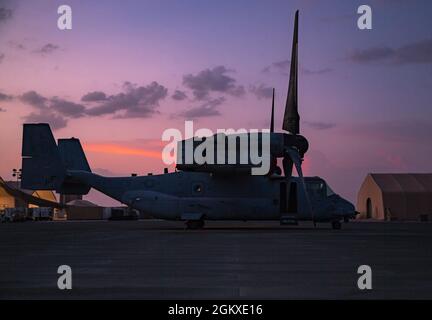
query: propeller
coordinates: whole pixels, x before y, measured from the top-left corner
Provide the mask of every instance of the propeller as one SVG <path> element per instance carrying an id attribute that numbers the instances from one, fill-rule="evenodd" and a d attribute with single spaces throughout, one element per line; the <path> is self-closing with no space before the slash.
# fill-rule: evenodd
<path id="1" fill-rule="evenodd" d="M 282 129 L 289 132 L 292 135 L 298 135 L 300 131 L 300 125 L 299 127 L 300 117 L 298 111 L 297 87 L 298 79 L 298 23 L 299 11 L 297 10 L 295 14 L 294 28 L 291 59 L 290 74 L 288 89 L 288 92 L 285 109 Z M 283 163 L 284 173 L 287 177 L 292 175 L 293 164 L 293 160 L 290 156 L 289 152 L 285 151 L 284 154 Z M 285 149 L 293 147 L 289 145 L 285 145 Z"/>
<path id="2" fill-rule="evenodd" d="M 293 39 L 291 60 L 290 69 L 290 75 L 289 82 L 288 91 L 283 122 L 283 130 L 287 131 L 294 135 L 299 134 L 300 130 L 299 126 L 300 118 L 298 111 L 297 86 L 298 88 L 298 21 L 299 11 L 297 10 L 295 14 L 294 30 Z"/>
<path id="3" fill-rule="evenodd" d="M 314 219 L 314 215 L 304 179 L 301 165 L 303 160 L 303 156 L 307 149 L 308 145 L 307 140 L 303 137 L 299 135 L 300 131 L 300 117 L 298 111 L 298 29 L 299 11 L 297 10 L 295 14 L 294 28 L 290 72 L 289 84 L 282 129 L 289 132 L 284 135 L 284 147 L 283 166 L 285 177 L 291 177 L 294 165 L 298 174 L 304 194 L 305 194 L 307 205 L 313 221 Z"/>

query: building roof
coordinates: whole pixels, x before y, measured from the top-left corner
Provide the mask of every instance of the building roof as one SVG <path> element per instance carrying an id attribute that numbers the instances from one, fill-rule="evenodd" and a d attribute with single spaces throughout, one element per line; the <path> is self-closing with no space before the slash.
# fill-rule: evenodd
<path id="1" fill-rule="evenodd" d="M 41 198 L 37 196 L 38 194 L 34 191 L 22 189 L 19 188 L 19 183 L 15 181 L 11 181 L 5 182 L 0 176 L 0 193 L 7 194 L 12 197 L 20 199 L 25 202 L 36 205 L 40 206 L 57 207 L 62 207 L 62 205 L 51 200 L 56 199 L 54 194 L 48 199 Z"/>
<path id="2" fill-rule="evenodd" d="M 372 178 L 383 192 L 393 193 L 432 193 L 432 173 L 371 173 L 370 175 Z"/>
<path id="3" fill-rule="evenodd" d="M 13 189 L 18 189 L 23 192 L 27 194 L 32 195 L 34 191 L 35 190 L 24 189 L 20 187 L 20 182 L 18 181 L 4 181 L 4 183 L 8 186 Z"/>
<path id="4" fill-rule="evenodd" d="M 73 200 L 72 200 L 67 203 L 68 206 L 88 207 L 97 207 L 99 206 L 87 200 L 77 199 Z"/>

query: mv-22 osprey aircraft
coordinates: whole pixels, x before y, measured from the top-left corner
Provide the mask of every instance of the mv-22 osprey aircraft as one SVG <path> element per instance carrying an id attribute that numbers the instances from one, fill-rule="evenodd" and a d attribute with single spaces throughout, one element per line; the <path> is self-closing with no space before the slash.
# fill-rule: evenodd
<path id="1" fill-rule="evenodd" d="M 205 220 L 277 220 L 284 224 L 296 224 L 301 221 L 330 222 L 334 229 L 340 229 L 342 220 L 346 221 L 355 216 L 355 210 L 353 205 L 333 192 L 324 180 L 318 177 L 303 177 L 301 164 L 308 147 L 308 140 L 299 134 L 300 120 L 297 107 L 298 57 L 298 10 L 295 16 L 291 66 L 288 93 L 282 129 L 289 133 L 274 132 L 274 91 L 273 97 L 270 132 L 262 134 L 270 134 L 270 172 L 266 175 L 251 175 L 251 166 L 234 164 L 177 164 L 177 171 L 158 175 L 123 177 L 105 177 L 92 173 L 78 138 L 59 139 L 57 145 L 48 124 L 24 124 L 22 155 L 22 187 L 26 189 L 53 190 L 63 194 L 87 194 L 93 188 L 133 208 L 157 218 L 169 220 L 184 220 L 189 229 L 202 228 Z M 277 164 L 277 158 L 283 158 L 284 176 Z M 292 176 L 292 167 L 295 166 L 299 177 Z"/>

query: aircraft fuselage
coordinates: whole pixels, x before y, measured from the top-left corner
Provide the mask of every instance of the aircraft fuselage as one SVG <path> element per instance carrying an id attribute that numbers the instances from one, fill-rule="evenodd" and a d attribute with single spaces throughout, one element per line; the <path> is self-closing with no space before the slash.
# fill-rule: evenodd
<path id="1" fill-rule="evenodd" d="M 312 197 L 313 214 L 308 210 L 306 197 L 302 192 L 302 188 L 297 187 L 300 182 L 297 177 L 286 178 L 279 176 L 270 177 L 266 176 L 238 175 L 234 178 L 202 172 L 176 172 L 158 175 L 127 177 L 103 177 L 86 171 L 69 171 L 70 177 L 88 185 L 131 207 L 156 218 L 172 220 L 280 220 L 281 216 L 289 214 L 295 216 L 297 220 L 330 221 L 344 216 L 353 214 L 355 208 L 345 207 L 342 211 L 340 206 L 347 202 L 341 198 L 336 201 L 327 201 L 326 197 Z"/>

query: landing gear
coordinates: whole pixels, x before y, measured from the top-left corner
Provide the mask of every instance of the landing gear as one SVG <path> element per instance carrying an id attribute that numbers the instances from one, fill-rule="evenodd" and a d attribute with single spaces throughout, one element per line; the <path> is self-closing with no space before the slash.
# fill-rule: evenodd
<path id="1" fill-rule="evenodd" d="M 331 222 L 332 226 L 332 229 L 336 230 L 340 230 L 342 225 L 340 221 L 339 220 L 335 220 Z"/>
<path id="2" fill-rule="evenodd" d="M 298 225 L 298 222 L 296 217 L 294 216 L 281 216 L 280 221 L 280 225 Z"/>
<path id="3" fill-rule="evenodd" d="M 186 225 L 187 229 L 202 229 L 204 226 L 204 220 L 200 219 L 202 220 L 188 220 L 186 221 Z"/>

